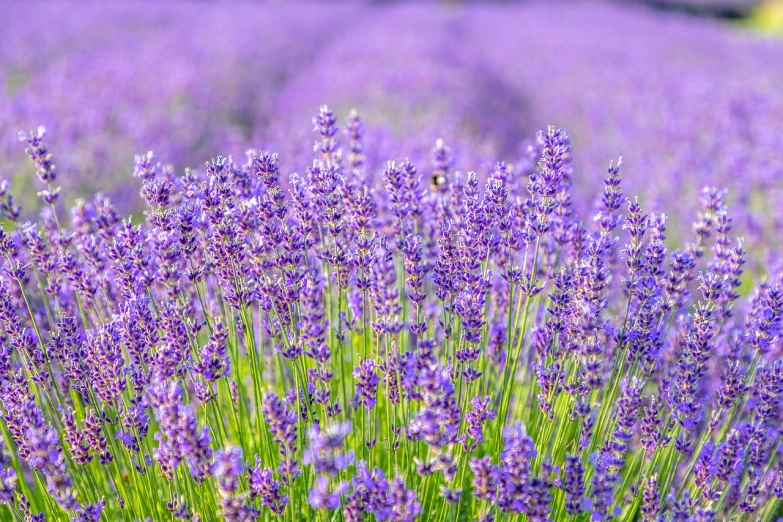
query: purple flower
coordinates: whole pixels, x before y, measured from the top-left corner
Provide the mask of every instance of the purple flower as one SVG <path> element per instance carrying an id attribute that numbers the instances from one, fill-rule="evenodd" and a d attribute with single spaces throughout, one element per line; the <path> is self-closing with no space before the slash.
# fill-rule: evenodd
<path id="1" fill-rule="evenodd" d="M 81 507 L 78 508 L 76 514 L 72 519 L 73 522 L 99 522 L 102 517 L 102 513 L 106 505 L 105 499 L 101 498 L 98 502 Z"/>
<path id="2" fill-rule="evenodd" d="M 191 407 L 183 403 L 183 394 L 176 382 L 161 381 L 150 384 L 148 399 L 158 421 L 160 429 L 155 435 L 159 445 L 154 451 L 155 458 L 165 476 L 171 477 L 181 462 L 186 459 L 192 477 L 199 483 L 204 481 L 209 473 L 212 451 L 209 445 L 211 441 L 208 427 L 199 428 L 195 413 Z"/>
<path id="3" fill-rule="evenodd" d="M 353 374 L 356 381 L 356 391 L 354 401 L 357 406 L 360 404 L 364 407 L 371 410 L 375 407 L 377 390 L 379 379 L 377 374 L 375 361 L 371 359 L 360 360 L 359 365 L 354 370 Z"/>
<path id="4" fill-rule="evenodd" d="M 330 485 L 330 480 L 325 476 L 320 476 L 315 479 L 315 484 L 310 490 L 308 498 L 308 504 L 315 509 L 320 510 L 336 510 L 340 507 L 341 501 L 341 495 L 347 487 L 342 483 L 338 484 L 336 488 L 332 489 Z"/>
<path id="5" fill-rule="evenodd" d="M 43 139 L 46 134 L 46 128 L 43 126 L 39 126 L 36 131 L 30 131 L 27 135 L 21 131 L 18 134 L 19 140 L 27 144 L 25 151 L 36 166 L 38 176 L 40 181 L 46 185 L 47 189 L 37 193 L 43 202 L 48 205 L 53 205 L 58 199 L 60 188 L 52 188 L 51 184 L 56 180 L 57 174 L 56 166 L 52 162 L 52 155 L 43 143 Z"/>
<path id="6" fill-rule="evenodd" d="M 235 492 L 239 483 L 239 479 L 243 472 L 244 468 L 242 458 L 242 450 L 238 447 L 230 447 L 216 451 L 214 454 L 213 461 L 210 468 L 210 473 L 217 483 L 222 492 L 231 493 Z"/>
<path id="7" fill-rule="evenodd" d="M 494 501 L 496 496 L 499 476 L 499 470 L 497 466 L 493 464 L 490 456 L 486 456 L 480 459 L 472 458 L 469 463 L 473 476 L 472 482 L 473 490 L 473 496 L 478 499 L 486 501 Z"/>
<path id="8" fill-rule="evenodd" d="M 595 456 L 594 464 L 595 469 L 590 488 L 590 498 L 587 506 L 591 514 L 591 520 L 598 521 L 608 520 L 617 513 L 610 513 L 609 509 L 613 502 L 614 489 L 619 477 L 616 470 L 619 464 L 617 458 L 608 451 L 602 449 L 599 454 Z"/>
<path id="9" fill-rule="evenodd" d="M 461 412 L 454 397 L 454 388 L 450 378 L 450 371 L 448 367 L 433 364 L 422 367 L 417 382 L 421 386 L 424 403 L 423 407 L 409 423 L 408 436 L 414 439 L 422 440 L 432 447 L 443 448 L 450 444 L 457 443 Z M 424 346 L 420 341 L 419 346 Z"/>
<path id="10" fill-rule="evenodd" d="M 717 460 L 715 470 L 715 474 L 716 478 L 724 482 L 733 482 L 737 477 L 741 470 L 744 457 L 744 450 L 741 435 L 737 430 L 732 430 L 728 435 L 727 440 L 718 448 L 717 455 Z"/>
<path id="11" fill-rule="evenodd" d="M 14 493 L 16 488 L 17 478 L 15 470 L 11 467 L 6 469 L 0 469 L 0 504 L 14 505 Z"/>
<path id="12" fill-rule="evenodd" d="M 209 382 L 213 382 L 224 376 L 228 375 L 230 371 L 230 361 L 228 356 L 226 343 L 228 338 L 228 334 L 225 330 L 220 319 L 216 319 L 213 324 L 213 328 L 209 340 L 201 349 L 200 360 L 197 364 L 197 371 Z"/>
<path id="13" fill-rule="evenodd" d="M 279 515 L 283 513 L 290 500 L 281 490 L 283 484 L 273 478 L 273 472 L 268 468 L 262 469 L 260 459 L 256 455 L 255 466 L 248 469 L 247 475 L 251 496 L 260 498 L 261 504 L 269 508 L 272 513 Z"/>
<path id="14" fill-rule="evenodd" d="M 482 398 L 477 396 L 471 399 L 472 411 L 465 414 L 468 425 L 465 432 L 474 440 L 476 444 L 480 443 L 484 441 L 482 426 L 486 421 L 495 419 L 495 414 L 494 410 L 489 409 L 490 397 L 486 397 Z"/>
<path id="15" fill-rule="evenodd" d="M 657 476 L 654 475 L 645 481 L 643 492 L 643 499 L 641 509 L 645 522 L 654 522 L 658 520 L 658 516 L 660 509 L 660 500 L 659 496 Z"/>
<path id="16" fill-rule="evenodd" d="M 388 493 L 388 500 L 392 512 L 390 520 L 394 522 L 411 522 L 417 518 L 422 512 L 421 504 L 417 500 L 417 495 L 415 491 L 406 489 L 404 480 L 397 478 L 390 482 Z"/>
<path id="17" fill-rule="evenodd" d="M 303 453 L 303 463 L 312 466 L 316 473 L 335 476 L 339 472 L 346 469 L 353 463 L 354 456 L 352 451 L 345 452 L 344 445 L 346 438 L 351 432 L 351 423 L 343 423 L 332 423 L 322 429 L 317 426 L 311 427 L 307 433 L 309 444 Z"/>
<path id="18" fill-rule="evenodd" d="M 298 418 L 295 409 L 289 408 L 273 393 L 269 392 L 262 397 L 262 411 L 270 433 L 274 436 L 272 440 L 280 446 L 280 453 L 283 458 L 280 470 L 287 480 L 292 480 L 299 472 L 298 463 L 295 457 L 297 450 L 297 424 Z"/>
<path id="19" fill-rule="evenodd" d="M 570 515 L 579 515 L 584 509 L 584 497 L 586 490 L 584 483 L 584 467 L 578 455 L 567 455 L 563 472 L 563 476 L 560 482 L 559 486 L 566 494 L 566 512 Z"/>
<path id="20" fill-rule="evenodd" d="M 499 487 L 497 497 L 497 504 L 503 512 L 521 513 L 525 512 L 525 502 L 528 497 L 530 482 L 530 464 L 537 454 L 532 440 L 527 434 L 521 424 L 517 423 L 504 431 L 504 443 L 500 458 Z"/>
<path id="21" fill-rule="evenodd" d="M 215 452 L 213 461 L 210 467 L 210 473 L 217 483 L 221 498 L 218 500 L 219 506 L 219 514 L 228 521 L 235 522 L 251 522 L 260 516 L 260 512 L 248 502 L 249 493 L 238 493 L 239 482 L 244 471 L 241 447 L 228 447 Z"/>

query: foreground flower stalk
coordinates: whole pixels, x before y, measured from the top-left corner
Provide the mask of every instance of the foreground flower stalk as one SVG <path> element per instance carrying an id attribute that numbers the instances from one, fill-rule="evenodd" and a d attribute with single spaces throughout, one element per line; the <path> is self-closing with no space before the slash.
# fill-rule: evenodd
<path id="1" fill-rule="evenodd" d="M 57 186 L 57 171 L 42 128 L 20 137 L 42 183 L 40 220 L 26 223 L 4 183 L 1 208 L 6 221 L 0 240 L 5 268 L 0 278 L 2 445 L 0 456 L 0 503 L 8 520 L 231 520 L 408 521 L 417 520 L 643 521 L 775 520 L 782 515 L 783 483 L 779 402 L 783 387 L 780 332 L 783 301 L 780 274 L 765 274 L 751 291 L 743 241 L 733 236 L 726 192 L 706 187 L 692 232 L 678 247 L 667 238 L 667 215 L 645 213 L 642 201 L 624 199 L 620 175 L 622 160 L 610 165 L 594 218 L 582 220 L 573 209 L 571 147 L 567 132 L 553 128 L 540 132 L 528 152 L 532 162 L 500 163 L 490 172 L 461 174 L 450 148 L 438 139 L 429 164 L 394 157 L 380 173 L 365 167 L 362 120 L 352 111 L 342 131 L 334 114 L 324 106 L 314 118 L 314 160 L 301 174 L 283 175 L 277 154 L 250 149 L 242 162 L 218 156 L 200 170 L 175 171 L 148 153 L 136 156 L 133 169 L 148 208 L 141 223 L 120 217 L 106 197 L 77 202 L 66 215 Z"/>

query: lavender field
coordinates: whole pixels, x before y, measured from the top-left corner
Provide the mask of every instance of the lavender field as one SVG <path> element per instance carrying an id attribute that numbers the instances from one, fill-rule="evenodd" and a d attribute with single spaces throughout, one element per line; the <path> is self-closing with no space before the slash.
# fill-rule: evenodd
<path id="1" fill-rule="evenodd" d="M 499 521 L 783 521 L 783 339 L 783 38 L 757 33 L 749 24 L 693 14 L 693 9 L 647 2 L 165 2 L 0 2 L 0 432 L 0 521 L 314 521 L 318 522 Z M 727 0 L 698 0 L 708 13 L 720 13 Z M 743 14 L 758 2 L 742 1 Z"/>

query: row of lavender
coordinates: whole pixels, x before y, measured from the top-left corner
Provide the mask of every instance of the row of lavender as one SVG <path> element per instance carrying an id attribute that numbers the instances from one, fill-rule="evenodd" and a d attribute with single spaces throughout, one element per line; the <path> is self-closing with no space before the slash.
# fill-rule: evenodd
<path id="1" fill-rule="evenodd" d="M 401 149 L 421 163 L 435 138 L 448 137 L 457 158 L 470 164 L 499 155 L 517 161 L 524 153 L 524 140 L 550 121 L 574 130 L 585 160 L 576 163 L 579 186 L 595 187 L 603 174 L 596 166 L 620 150 L 633 160 L 627 170 L 628 186 L 649 198 L 652 209 L 659 211 L 680 196 L 693 201 L 706 183 L 731 187 L 738 228 L 764 246 L 776 242 L 783 218 L 766 204 L 783 196 L 783 125 L 777 115 L 783 111 L 783 54 L 780 41 L 770 41 L 715 22 L 662 13 L 628 3 L 526 3 L 510 5 L 346 5 L 306 4 L 220 5 L 188 2 L 148 5 L 79 3 L 42 5 L 33 17 L 20 5 L 6 5 L 0 28 L 5 37 L 0 42 L 0 175 L 9 178 L 22 170 L 13 153 L 13 132 L 43 122 L 53 131 L 54 146 L 71 151 L 61 166 L 74 174 L 66 182 L 72 197 L 103 190 L 125 211 L 139 209 L 139 201 L 128 188 L 127 165 L 134 152 L 155 147 L 161 159 L 180 168 L 197 166 L 219 150 L 240 155 L 250 143 L 278 150 L 292 170 L 300 167 L 308 155 L 299 122 L 325 98 L 344 111 L 355 106 L 380 126 L 367 134 L 375 153 L 365 160 L 375 168 L 381 167 L 387 156 Z M 680 237 L 687 229 L 676 224 L 671 232 Z M 676 223 L 687 223 L 688 215 L 678 213 Z"/>
<path id="2" fill-rule="evenodd" d="M 746 251 L 733 231 L 725 193 L 708 187 L 693 207 L 694 227 L 674 250 L 667 246 L 667 215 L 646 213 L 642 201 L 624 198 L 620 175 L 622 160 L 610 165 L 594 219 L 578 217 L 569 136 L 554 127 L 537 134 L 525 163 L 495 165 L 481 187 L 476 173 L 461 174 L 447 144 L 438 140 L 427 164 L 396 157 L 379 170 L 367 166 L 363 122 L 352 112 L 341 133 L 333 113 L 324 107 L 315 118 L 315 158 L 302 174 L 282 172 L 277 154 L 249 149 L 244 160 L 216 157 L 202 170 L 175 171 L 156 162 L 152 152 L 136 156 L 134 173 L 148 208 L 141 225 L 122 218 L 104 196 L 63 211 L 57 173 L 43 128 L 20 136 L 38 173 L 44 210 L 36 223 L 23 223 L 6 184 L 1 208 L 9 223 L 2 234 L 0 393 L 4 447 L 0 469 L 0 503 L 14 520 L 282 520 L 409 521 L 426 516 L 434 520 L 777 520 L 783 497 L 780 396 L 783 391 L 780 332 L 783 297 L 779 273 L 772 273 L 744 296 Z"/>

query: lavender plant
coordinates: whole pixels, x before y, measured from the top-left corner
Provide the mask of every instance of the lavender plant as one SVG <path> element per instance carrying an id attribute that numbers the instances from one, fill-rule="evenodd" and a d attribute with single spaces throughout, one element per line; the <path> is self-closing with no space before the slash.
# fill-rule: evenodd
<path id="1" fill-rule="evenodd" d="M 4 270 L 0 278 L 2 449 L 0 453 L 0 503 L 7 520 L 240 521 L 265 520 L 575 520 L 777 520 L 783 495 L 780 395 L 783 391 L 780 332 L 783 301 L 780 274 L 768 273 L 748 292 L 743 240 L 734 236 L 725 191 L 705 188 L 691 236 L 677 247 L 667 240 L 667 216 L 645 213 L 643 201 L 624 197 L 621 179 L 622 160 L 610 164 L 595 215 L 581 218 L 574 206 L 572 153 L 568 133 L 552 127 L 538 133 L 529 153 L 535 163 L 498 164 L 487 174 L 461 173 L 447 143 L 437 140 L 429 165 L 396 156 L 381 170 L 366 166 L 362 119 L 352 112 L 342 130 L 333 112 L 323 106 L 314 118 L 314 158 L 302 173 L 283 174 L 276 153 L 251 149 L 242 160 L 217 156 L 201 170 L 164 169 L 151 152 L 135 156 L 134 174 L 148 208 L 141 223 L 122 217 L 102 195 L 66 210 L 60 200 L 58 171 L 43 128 L 19 135 L 38 174 L 42 207 L 39 221 L 24 223 L 7 184 L 2 193 Z"/>

